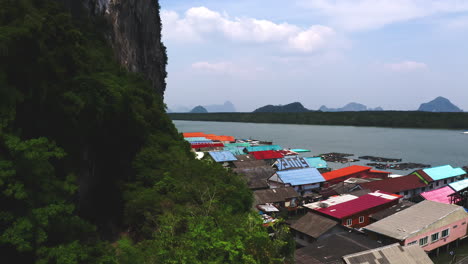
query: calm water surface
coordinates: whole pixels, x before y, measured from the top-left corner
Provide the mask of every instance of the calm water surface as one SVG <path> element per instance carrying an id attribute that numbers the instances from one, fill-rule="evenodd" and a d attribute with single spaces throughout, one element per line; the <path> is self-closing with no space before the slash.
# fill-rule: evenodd
<path id="1" fill-rule="evenodd" d="M 173 120 L 179 132 L 199 132 L 212 133 L 220 135 L 229 135 L 239 138 L 266 140 L 282 146 L 284 148 L 304 148 L 313 151 L 302 156 L 312 156 L 329 152 L 337 152 L 354 154 L 355 158 L 365 155 L 404 159 L 402 162 L 411 162 L 427 164 L 433 166 L 450 164 L 455 167 L 468 165 L 468 135 L 464 134 L 457 130 L 419 129 L 337 126 L 300 125 L 284 124 L 267 124 L 223 122 L 187 121 Z M 328 163 L 334 169 L 352 164 Z M 392 171 L 401 175 L 412 171 Z M 356 163 L 362 165 L 371 161 L 363 161 Z"/>

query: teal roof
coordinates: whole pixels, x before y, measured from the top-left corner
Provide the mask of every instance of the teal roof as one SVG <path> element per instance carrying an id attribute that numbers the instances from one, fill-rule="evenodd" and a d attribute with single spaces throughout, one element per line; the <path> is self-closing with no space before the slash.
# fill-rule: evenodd
<path id="1" fill-rule="evenodd" d="M 291 149 L 291 151 L 298 152 L 298 153 L 305 152 L 312 152 L 310 150 L 304 149 Z"/>
<path id="2" fill-rule="evenodd" d="M 250 147 L 250 144 L 246 142 L 242 143 L 230 143 L 224 145 L 227 147 Z"/>
<path id="3" fill-rule="evenodd" d="M 204 137 L 188 137 L 183 139 L 187 140 L 185 141 L 192 142 L 196 141 L 199 142 L 211 142 L 213 141 Z"/>
<path id="4" fill-rule="evenodd" d="M 468 188 L 468 179 L 465 179 L 463 180 L 447 184 L 453 189 L 453 190 L 457 192 L 462 190 Z"/>
<path id="5" fill-rule="evenodd" d="M 234 155 L 245 155 L 246 153 L 244 151 L 245 147 L 226 146 L 224 148 L 225 151 L 229 151 L 230 152 Z"/>
<path id="6" fill-rule="evenodd" d="M 327 162 L 320 157 L 306 157 L 304 158 L 309 165 L 310 167 L 317 168 L 328 168 L 328 166 Z"/>
<path id="7" fill-rule="evenodd" d="M 260 151 L 277 150 L 282 150 L 282 147 L 278 145 L 263 145 L 259 146 L 253 146 L 247 147 L 247 151 L 250 152 Z"/>
<path id="8" fill-rule="evenodd" d="M 424 172 L 435 181 L 438 180 L 454 177 L 466 174 L 466 173 L 463 169 L 459 168 L 454 168 L 450 165 L 443 165 L 445 166 L 440 166 L 431 168 L 423 169 Z"/>

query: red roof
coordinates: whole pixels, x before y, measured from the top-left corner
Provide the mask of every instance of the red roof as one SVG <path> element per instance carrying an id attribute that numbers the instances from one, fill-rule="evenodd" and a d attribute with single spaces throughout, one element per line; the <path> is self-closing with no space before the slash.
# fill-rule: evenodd
<path id="1" fill-rule="evenodd" d="M 314 210 L 333 217 L 339 219 L 341 219 L 375 207 L 389 203 L 393 201 L 402 197 L 403 196 L 391 194 L 383 192 L 374 192 L 376 193 L 371 193 L 352 200 L 325 208 L 319 208 Z"/>
<path id="2" fill-rule="evenodd" d="M 270 159 L 274 159 L 281 158 L 285 157 L 281 153 L 276 151 L 269 150 L 267 151 L 258 151 L 250 152 L 257 160 Z"/>
<path id="3" fill-rule="evenodd" d="M 399 177 L 363 183 L 360 184 L 362 188 L 367 189 L 374 191 L 379 190 L 391 193 L 393 193 L 425 187 L 427 185 L 416 175 L 415 174 Z"/>
<path id="4" fill-rule="evenodd" d="M 215 147 L 224 147 L 224 144 L 222 143 L 194 143 L 196 144 L 191 144 L 191 147 L 194 148 L 198 148 Z"/>
<path id="5" fill-rule="evenodd" d="M 359 173 L 361 172 L 368 171 L 372 168 L 370 167 L 363 166 L 357 165 L 354 165 L 347 167 L 322 174 L 326 181 L 332 180 L 338 178 L 349 176 L 353 174 Z"/>
<path id="6" fill-rule="evenodd" d="M 387 174 L 391 174 L 391 172 L 382 171 L 376 170 L 372 170 L 371 168 L 370 172 L 373 173 L 378 173 Z"/>

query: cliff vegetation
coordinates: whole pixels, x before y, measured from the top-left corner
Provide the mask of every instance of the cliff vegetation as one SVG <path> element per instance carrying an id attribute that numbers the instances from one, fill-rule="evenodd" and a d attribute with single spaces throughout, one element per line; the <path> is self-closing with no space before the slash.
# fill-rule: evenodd
<path id="1" fill-rule="evenodd" d="M 259 217 L 251 212 L 252 195 L 241 178 L 217 165 L 195 160 L 193 156 L 166 114 L 161 94 L 165 87 L 156 88 L 138 73 L 131 73 L 119 63 L 103 32 L 109 27 L 103 21 L 85 15 L 73 17 L 54 1 L 36 0 L 0 0 L 0 124 L 0 256 L 16 263 L 280 263 L 287 261 L 293 249 L 286 230 L 279 228 L 272 240 L 261 225 Z"/>

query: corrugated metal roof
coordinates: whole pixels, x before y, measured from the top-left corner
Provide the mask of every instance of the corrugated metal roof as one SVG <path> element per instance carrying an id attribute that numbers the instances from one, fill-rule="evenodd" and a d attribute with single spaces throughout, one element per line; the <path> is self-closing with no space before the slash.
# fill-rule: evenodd
<path id="1" fill-rule="evenodd" d="M 360 187 L 374 191 L 380 190 L 391 193 L 396 193 L 409 190 L 420 188 L 427 186 L 417 175 L 411 174 L 411 175 L 394 178 L 390 178 L 382 180 L 372 181 L 373 182 L 360 183 Z"/>
<path id="2" fill-rule="evenodd" d="M 417 204 L 365 227 L 367 230 L 393 238 L 401 240 L 417 235 L 421 231 L 433 224 L 458 211 L 462 212 L 461 217 L 468 217 L 468 215 L 461 206 L 446 204 L 426 200 Z"/>
<path id="3" fill-rule="evenodd" d="M 299 195 L 294 189 L 293 187 L 286 187 L 282 188 L 278 188 L 261 190 L 254 191 L 254 198 L 255 204 L 261 204 L 270 203 L 283 202 L 289 199 L 298 197 Z"/>
<path id="4" fill-rule="evenodd" d="M 308 213 L 300 218 L 289 227 L 294 230 L 295 230 L 315 238 L 319 238 L 323 234 L 338 224 L 338 222 L 334 220 L 328 218 L 314 213 Z"/>
<path id="5" fill-rule="evenodd" d="M 281 171 L 277 171 L 278 176 L 280 177 L 283 182 L 284 183 L 288 183 L 292 185 L 293 186 L 309 184 L 313 184 L 317 183 L 324 182 L 325 180 L 320 173 L 316 168 L 304 168 L 306 169 L 301 169 Z"/>
<path id="6" fill-rule="evenodd" d="M 260 151 L 250 152 L 255 158 L 255 159 L 259 160 L 268 159 L 274 159 L 283 158 L 283 156 L 281 153 L 274 151 L 271 150 L 267 151 Z"/>
<path id="7" fill-rule="evenodd" d="M 281 150 L 282 148 L 281 146 L 277 145 L 263 145 L 259 146 L 252 146 L 246 147 L 248 152 L 264 151 L 275 150 Z"/>
<path id="8" fill-rule="evenodd" d="M 307 204 L 303 206 L 314 210 L 318 208 L 334 206 L 335 205 L 350 201 L 358 198 L 359 197 L 354 195 L 348 194 L 342 194 L 344 195 L 339 195 L 333 196 L 325 200 L 320 201 Z"/>
<path id="9" fill-rule="evenodd" d="M 424 264 L 433 264 L 433 262 L 426 253 L 419 245 L 403 246 L 397 243 L 394 244 L 374 249 L 368 250 L 353 254 L 342 256 L 346 264 L 378 263 L 401 263 Z"/>
<path id="10" fill-rule="evenodd" d="M 445 166 L 440 166 L 431 168 L 423 169 L 424 172 L 434 180 L 434 181 L 462 175 L 466 174 L 466 172 L 461 168 L 454 168 L 450 165 L 443 165 Z"/>
<path id="11" fill-rule="evenodd" d="M 465 179 L 463 180 L 451 183 L 449 183 L 449 186 L 454 190 L 457 192 L 462 190 L 468 188 L 468 179 Z"/>
<path id="12" fill-rule="evenodd" d="M 339 169 L 329 172 L 323 174 L 324 177 L 327 181 L 330 180 L 343 177 L 362 172 L 367 171 L 368 171 L 372 168 L 370 167 L 357 165 L 353 165 L 351 166 Z"/>
<path id="13" fill-rule="evenodd" d="M 216 151 L 212 152 L 209 152 L 210 156 L 217 162 L 223 162 L 232 161 L 236 161 L 237 159 L 231 152 L 227 151 Z"/>
<path id="14" fill-rule="evenodd" d="M 427 200 L 443 203 L 447 204 L 451 204 L 449 195 L 456 193 L 453 189 L 448 186 L 446 186 L 441 188 L 421 193 L 420 195 L 426 199 Z"/>
<path id="15" fill-rule="evenodd" d="M 290 158 L 285 158 L 277 159 L 277 160 L 274 164 L 280 172 L 282 170 L 294 169 L 309 168 L 309 166 L 305 159 L 300 157 L 288 157 Z"/>
<path id="16" fill-rule="evenodd" d="M 249 143 L 245 142 L 237 142 L 235 143 L 231 143 L 225 144 L 225 146 L 230 147 L 249 147 L 250 145 Z"/>
<path id="17" fill-rule="evenodd" d="M 202 148 L 219 147 L 223 147 L 225 146 L 221 143 L 191 143 L 191 147 L 194 148 Z"/>
<path id="18" fill-rule="evenodd" d="M 387 193 L 379 192 L 374 192 L 360 197 L 356 199 L 325 208 L 316 209 L 316 211 L 329 215 L 335 218 L 339 219 L 356 214 L 363 211 L 385 204 L 389 203 L 393 201 L 402 197 L 402 196 Z"/>
<path id="19" fill-rule="evenodd" d="M 304 158 L 309 165 L 310 167 L 319 168 L 328 168 L 328 164 L 327 163 L 323 158 L 319 157 L 306 157 Z"/>

